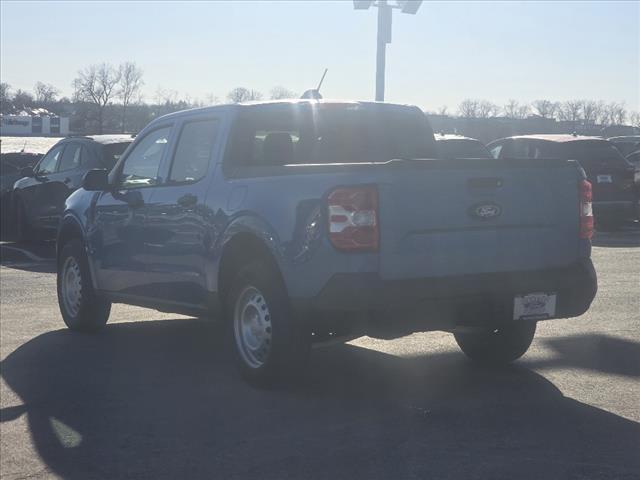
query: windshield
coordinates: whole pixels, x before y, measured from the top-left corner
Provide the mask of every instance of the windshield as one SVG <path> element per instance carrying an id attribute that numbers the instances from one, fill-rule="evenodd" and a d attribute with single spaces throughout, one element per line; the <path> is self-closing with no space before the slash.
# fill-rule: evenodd
<path id="1" fill-rule="evenodd" d="M 620 152 L 611 142 L 604 140 L 596 140 L 592 141 L 575 141 L 562 144 L 561 151 L 564 157 L 568 159 L 577 160 L 583 168 L 587 169 L 596 168 L 604 166 L 628 167 L 629 165 Z"/>
<path id="2" fill-rule="evenodd" d="M 123 143 L 119 143 L 107 144 L 103 147 L 105 165 L 109 170 L 113 168 L 131 142 L 127 142 Z"/>
<path id="3" fill-rule="evenodd" d="M 439 158 L 447 159 L 464 158 L 492 158 L 492 156 L 484 145 L 480 142 L 476 140 L 466 139 L 454 139 L 452 140 L 441 140 L 436 143 L 438 148 Z"/>

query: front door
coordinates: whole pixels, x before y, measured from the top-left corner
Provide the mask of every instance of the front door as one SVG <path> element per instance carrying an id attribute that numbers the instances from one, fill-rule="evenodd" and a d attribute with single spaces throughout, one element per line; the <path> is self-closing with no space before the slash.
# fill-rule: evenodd
<path id="1" fill-rule="evenodd" d="M 157 186 L 161 182 L 160 169 L 168 149 L 172 126 L 166 125 L 154 129 L 138 139 L 121 165 L 116 175 L 116 184 L 113 191 L 100 193 L 95 205 L 95 229 L 90 234 L 90 247 L 94 253 L 96 277 L 98 288 L 109 292 L 139 296 L 147 296 L 153 288 L 146 274 L 146 245 L 151 240 L 150 233 L 145 228 L 146 213 Z"/>

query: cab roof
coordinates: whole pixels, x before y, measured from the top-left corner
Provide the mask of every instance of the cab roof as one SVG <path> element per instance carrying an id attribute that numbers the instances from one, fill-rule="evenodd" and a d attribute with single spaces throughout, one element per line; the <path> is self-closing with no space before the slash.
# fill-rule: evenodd
<path id="1" fill-rule="evenodd" d="M 124 143 L 128 143 L 133 141 L 133 136 L 129 134 L 104 134 L 102 135 L 85 135 L 73 136 L 65 137 L 64 140 L 77 139 L 88 139 L 100 144 L 107 145 L 105 144 Z"/>
<path id="2" fill-rule="evenodd" d="M 223 104 L 189 109 L 173 112 L 158 118 L 155 122 L 160 119 L 168 119 L 187 115 L 211 112 L 217 112 L 223 110 L 238 110 L 255 106 L 298 105 L 304 104 L 315 105 L 342 105 L 346 106 L 353 105 L 367 106 L 382 105 L 397 108 L 419 108 L 414 105 L 382 102 L 350 100 L 314 99 L 286 99 L 282 100 L 273 100 L 265 101 L 245 102 L 234 104 Z"/>
<path id="3" fill-rule="evenodd" d="M 460 140 L 478 142 L 481 143 L 480 141 L 474 138 L 468 137 L 462 135 L 454 134 L 450 134 L 434 133 L 435 141 L 439 141 Z"/>
<path id="4" fill-rule="evenodd" d="M 513 139 L 529 139 L 553 142 L 560 143 L 565 143 L 579 141 L 606 141 L 604 137 L 595 136 L 575 135 L 571 134 L 536 134 L 532 135 L 524 135 L 508 137 L 508 138 Z"/>

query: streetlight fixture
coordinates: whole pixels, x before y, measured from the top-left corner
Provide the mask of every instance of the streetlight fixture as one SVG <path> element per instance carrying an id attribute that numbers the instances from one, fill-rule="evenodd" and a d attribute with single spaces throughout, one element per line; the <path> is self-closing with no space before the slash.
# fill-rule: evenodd
<path id="1" fill-rule="evenodd" d="M 402 13 L 412 14 L 416 14 L 423 0 L 395 0 L 394 4 L 387 0 L 353 0 L 355 10 L 368 10 L 372 5 L 378 8 L 377 48 L 376 57 L 376 88 L 375 101 L 384 101 L 385 75 L 386 51 L 386 44 L 391 43 L 392 9 L 400 9 Z"/>

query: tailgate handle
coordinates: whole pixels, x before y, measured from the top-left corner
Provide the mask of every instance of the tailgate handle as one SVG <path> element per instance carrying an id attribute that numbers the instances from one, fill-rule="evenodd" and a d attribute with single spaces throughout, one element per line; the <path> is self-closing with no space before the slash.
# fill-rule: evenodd
<path id="1" fill-rule="evenodd" d="M 473 189 L 494 189 L 502 187 L 504 182 L 502 178 L 490 177 L 486 177 L 480 178 L 472 178 L 468 180 L 467 184 L 468 188 Z"/>

